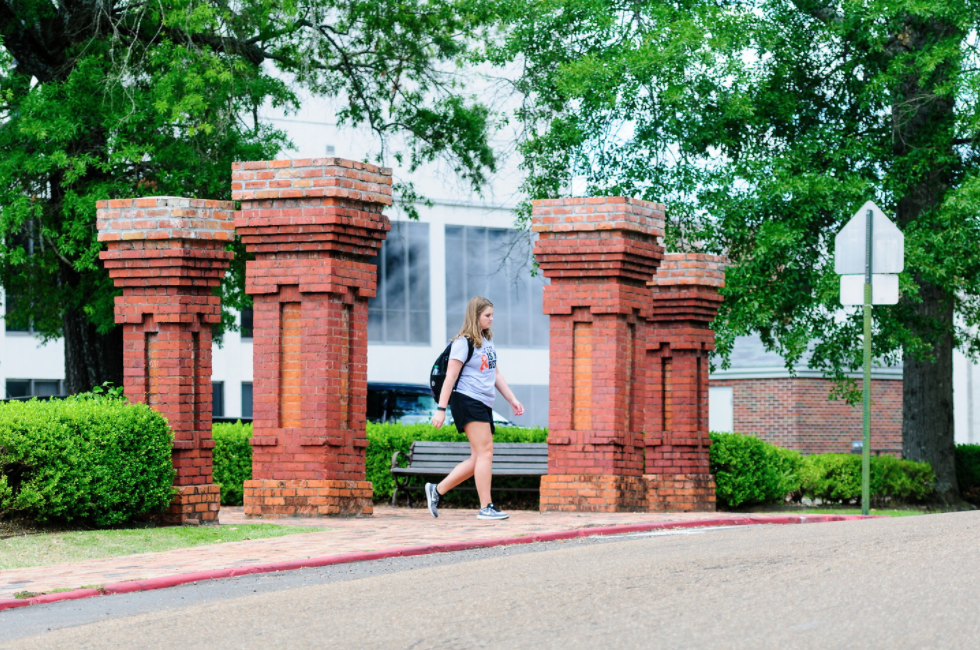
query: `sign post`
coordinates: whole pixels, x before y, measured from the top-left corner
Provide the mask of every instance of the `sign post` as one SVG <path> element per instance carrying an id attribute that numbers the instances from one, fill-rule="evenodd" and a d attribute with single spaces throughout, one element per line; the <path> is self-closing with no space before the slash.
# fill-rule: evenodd
<path id="1" fill-rule="evenodd" d="M 863 431 L 862 454 L 862 514 L 869 515 L 870 497 L 870 428 L 871 400 L 872 326 L 872 304 L 896 304 L 898 300 L 898 274 L 904 270 L 904 236 L 873 202 L 868 201 L 837 234 L 835 241 L 835 271 L 841 275 L 841 305 L 863 304 Z M 859 286 L 863 289 L 860 293 L 856 290 Z"/>
<path id="2" fill-rule="evenodd" d="M 863 433 L 862 456 L 862 514 L 869 515 L 870 493 L 870 448 L 871 376 L 872 347 L 871 343 L 872 331 L 872 278 L 873 244 L 873 209 L 866 209 L 866 230 L 865 277 L 863 296 L 864 370 L 863 387 Z"/>

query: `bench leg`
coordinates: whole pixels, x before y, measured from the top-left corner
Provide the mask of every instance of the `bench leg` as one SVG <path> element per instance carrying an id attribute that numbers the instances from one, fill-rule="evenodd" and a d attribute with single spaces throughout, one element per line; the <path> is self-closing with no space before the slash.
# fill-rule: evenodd
<path id="1" fill-rule="evenodd" d="M 391 499 L 390 504 L 392 507 L 396 507 L 397 505 L 398 483 L 396 482 L 393 490 Z"/>

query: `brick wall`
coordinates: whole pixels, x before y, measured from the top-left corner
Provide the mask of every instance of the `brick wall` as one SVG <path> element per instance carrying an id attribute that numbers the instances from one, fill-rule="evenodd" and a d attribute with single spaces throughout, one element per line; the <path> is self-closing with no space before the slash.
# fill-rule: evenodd
<path id="1" fill-rule="evenodd" d="M 658 238 L 663 236 L 663 205 L 620 197 L 598 197 L 535 201 L 531 228 L 540 235 L 534 253 L 544 275 L 551 280 L 544 293 L 544 312 L 550 316 L 550 354 L 549 473 L 541 482 L 541 510 L 644 510 L 642 417 L 636 417 L 633 386 L 638 342 L 637 328 L 642 326 L 650 306 L 650 292 L 646 284 L 664 256 Z"/>
<path id="2" fill-rule="evenodd" d="M 724 285 L 725 259 L 712 254 L 673 253 L 665 256 L 663 263 L 648 284 L 651 292 L 651 309 L 645 329 L 645 368 L 647 393 L 644 398 L 646 416 L 645 459 L 645 479 L 647 486 L 647 509 L 655 511 L 713 510 L 715 506 L 713 478 L 709 471 L 708 390 L 709 357 L 715 346 L 711 324 L 722 300 L 719 291 Z"/>
<path id="3" fill-rule="evenodd" d="M 98 239 L 108 247 L 100 256 L 113 282 L 124 294 L 115 299 L 115 321 L 123 325 L 124 349 L 124 390 L 129 400 L 146 403 L 166 417 L 174 434 L 173 456 L 178 494 L 164 519 L 176 523 L 216 522 L 219 505 L 219 486 L 212 484 L 212 451 L 211 326 L 220 321 L 220 301 L 211 291 L 220 283 L 233 254 L 223 249 L 233 236 L 233 203 L 177 197 L 151 197 L 98 202 L 97 207 Z"/>
<path id="4" fill-rule="evenodd" d="M 711 386 L 733 387 L 734 431 L 741 433 L 752 433 L 774 444 L 808 454 L 825 453 L 850 453 L 852 442 L 863 438 L 862 405 L 849 406 L 842 400 L 830 400 L 828 396 L 834 384 L 827 379 L 798 378 L 711 380 Z M 871 445 L 872 453 L 900 454 L 902 443 L 902 382 L 898 380 L 872 379 L 872 404 Z M 858 380 L 859 390 L 863 382 Z"/>
<path id="5" fill-rule="evenodd" d="M 253 401 L 253 480 L 245 483 L 245 511 L 248 516 L 310 516 L 371 514 L 371 484 L 365 480 L 365 421 L 367 390 L 367 302 L 376 292 L 375 268 L 368 260 L 375 256 L 391 224 L 381 211 L 391 203 L 391 170 L 339 158 L 237 162 L 233 167 L 233 197 L 242 203 L 235 225 L 247 249 L 256 256 L 246 266 L 246 290 L 254 302 L 253 346 L 254 362 Z"/>

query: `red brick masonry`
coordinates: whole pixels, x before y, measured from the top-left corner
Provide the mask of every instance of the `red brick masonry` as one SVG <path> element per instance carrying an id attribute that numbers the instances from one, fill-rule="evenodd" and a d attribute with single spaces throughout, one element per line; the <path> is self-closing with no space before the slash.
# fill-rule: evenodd
<path id="1" fill-rule="evenodd" d="M 714 484 L 708 464 L 708 356 L 714 348 L 714 334 L 710 326 L 721 300 L 717 290 L 724 285 L 724 259 L 708 255 L 666 255 L 657 238 L 663 237 L 663 205 L 621 197 L 535 201 L 531 228 L 540 235 L 534 253 L 544 275 L 552 280 L 544 294 L 544 310 L 551 318 L 550 370 L 549 473 L 541 483 L 541 510 L 613 511 L 714 510 Z"/>
<path id="2" fill-rule="evenodd" d="M 367 372 L 367 302 L 376 292 L 375 268 L 368 260 L 375 256 L 391 224 L 381 211 L 391 203 L 391 170 L 337 158 L 253 162 L 233 164 L 233 198 L 241 201 L 241 210 L 234 225 L 254 260 L 247 263 L 246 290 L 254 301 L 253 479 L 245 483 L 245 509 L 248 516 L 278 516 L 367 515 L 372 513 L 371 486 L 365 479 Z"/>
<path id="3" fill-rule="evenodd" d="M 635 395 L 643 390 L 642 359 L 636 355 L 651 305 L 648 283 L 664 255 L 657 238 L 663 236 L 663 205 L 621 197 L 539 200 L 533 206 L 532 229 L 540 235 L 534 252 L 543 274 L 551 280 L 544 293 L 544 312 L 550 316 L 550 363 L 549 474 L 541 480 L 541 509 L 607 512 L 643 510 L 646 499 L 643 478 L 643 414 Z"/>
<path id="4" fill-rule="evenodd" d="M 733 387 L 734 430 L 743 433 L 752 433 L 771 443 L 808 454 L 831 453 L 850 453 L 852 441 L 861 440 L 863 434 L 861 405 L 850 406 L 842 400 L 830 400 L 828 396 L 834 385 L 831 380 L 799 377 L 793 378 L 751 379 L 717 379 L 711 381 L 711 387 Z M 871 445 L 872 453 L 900 456 L 902 446 L 902 380 L 872 379 L 872 404 Z M 857 379 L 857 388 L 861 387 L 862 381 Z"/>
<path id="5" fill-rule="evenodd" d="M 211 326 L 220 321 L 220 301 L 211 293 L 226 271 L 232 254 L 223 249 L 233 236 L 233 203 L 173 197 L 146 198 L 102 201 L 97 204 L 99 238 L 109 249 L 99 254 L 116 286 L 123 290 L 123 295 L 115 299 L 115 320 L 124 327 L 124 389 L 129 400 L 146 403 L 166 417 L 175 435 L 173 455 L 178 493 L 164 519 L 173 523 L 203 523 L 216 521 L 220 498 L 218 486 L 212 483 L 212 453 Z"/>
<path id="6" fill-rule="evenodd" d="M 646 332 L 646 364 L 648 393 L 642 397 L 646 402 L 646 472 L 648 508 L 653 511 L 713 510 L 715 506 L 715 484 L 709 472 L 709 432 L 708 417 L 709 357 L 715 346 L 711 323 L 722 300 L 718 292 L 724 285 L 724 258 L 706 254 L 668 254 L 657 273 L 649 283 L 653 305 Z"/>

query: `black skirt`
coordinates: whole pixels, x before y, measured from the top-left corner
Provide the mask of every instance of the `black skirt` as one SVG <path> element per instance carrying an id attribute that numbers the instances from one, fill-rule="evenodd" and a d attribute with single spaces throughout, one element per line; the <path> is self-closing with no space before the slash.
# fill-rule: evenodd
<path id="1" fill-rule="evenodd" d="M 495 427 L 493 421 L 492 409 L 480 401 L 463 394 L 454 391 L 451 396 L 450 405 L 455 426 L 460 432 L 464 431 L 466 425 L 471 422 L 485 422 L 490 424 L 492 434 L 495 433 Z"/>

